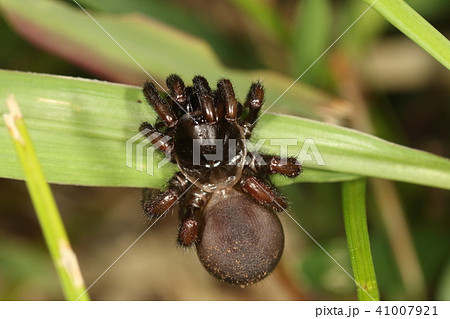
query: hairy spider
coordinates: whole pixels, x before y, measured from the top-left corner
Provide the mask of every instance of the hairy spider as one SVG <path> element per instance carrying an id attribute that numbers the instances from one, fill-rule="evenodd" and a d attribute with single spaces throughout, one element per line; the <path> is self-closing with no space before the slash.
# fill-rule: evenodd
<path id="1" fill-rule="evenodd" d="M 186 87 L 178 75 L 170 75 L 166 81 L 170 96 L 160 93 L 152 82 L 145 83 L 143 92 L 148 102 L 160 116 L 154 127 L 145 121 L 140 127 L 153 145 L 179 166 L 180 171 L 169 181 L 167 189 L 155 197 L 142 201 L 144 213 L 151 218 L 160 216 L 170 209 L 176 208 L 179 212 L 180 224 L 178 238 L 179 246 L 195 246 L 200 261 L 209 273 L 221 280 L 234 284 L 247 285 L 258 281 L 267 276 L 277 265 L 281 257 L 284 245 L 284 233 L 276 213 L 288 207 L 285 199 L 267 178 L 272 174 L 280 174 L 290 177 L 299 176 L 302 167 L 295 159 L 247 152 L 245 140 L 249 138 L 264 100 L 264 89 L 260 82 L 252 83 L 243 107 L 236 99 L 231 82 L 227 78 L 218 81 L 216 90 L 212 90 L 204 76 L 193 77 L 193 86 Z"/>

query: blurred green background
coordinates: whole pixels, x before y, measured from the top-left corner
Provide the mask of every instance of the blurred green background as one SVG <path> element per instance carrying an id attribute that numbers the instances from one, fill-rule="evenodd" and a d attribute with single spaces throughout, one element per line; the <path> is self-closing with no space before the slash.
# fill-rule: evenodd
<path id="1" fill-rule="evenodd" d="M 229 73 L 250 74 L 264 70 L 262 74 L 286 77 L 286 87 L 306 69 L 368 6 L 361 1 L 302 0 L 242 1 L 171 0 L 167 1 L 79 0 L 80 4 L 102 21 L 110 32 L 132 56 L 139 49 L 132 40 L 133 33 L 120 34 L 124 29 L 114 23 L 137 25 L 136 38 L 146 25 L 156 25 L 163 31 L 157 50 L 147 53 L 156 59 L 144 68 L 160 82 L 170 73 L 177 72 L 188 77 L 191 73 L 192 61 L 180 54 L 175 62 L 154 53 L 167 51 L 167 57 L 177 56 L 170 51 L 177 36 L 201 45 L 213 58 L 207 76 L 213 82 Z M 283 97 L 270 111 L 307 116 L 365 131 L 393 142 L 447 157 L 450 153 L 449 75 L 445 68 L 376 13 L 370 10 L 300 79 L 312 107 L 299 110 L 283 107 Z M 203 270 L 193 250 L 183 251 L 176 247 L 177 216 L 167 216 L 153 227 L 89 292 L 93 300 L 103 300 L 352 300 L 356 298 L 354 282 L 286 216 L 281 216 L 286 234 L 286 248 L 280 265 L 270 277 L 259 284 L 243 289 L 218 282 Z M 377 180 L 371 180 L 368 186 L 368 219 L 372 250 L 381 298 L 387 300 L 450 300 L 449 215 L 449 191 L 415 185 Z M 34 1 L 40 5 L 54 5 L 68 16 L 57 17 L 61 19 L 83 16 L 83 23 L 94 25 L 98 35 L 84 34 L 84 25 L 66 25 L 73 37 L 47 36 L 45 21 L 36 24 L 24 23 L 6 6 L 1 0 L 0 35 L 0 68 L 6 69 L 101 79 L 140 86 L 147 75 L 116 45 L 111 53 L 111 60 L 99 61 L 102 43 L 89 47 L 84 40 L 90 37 L 111 41 L 80 9 L 73 1 Z M 140 211 L 140 189 L 82 187 L 51 185 L 88 287 L 149 225 Z M 0 179 L 0 300 L 62 299 L 62 293 L 41 234 L 24 182 Z M 300 183 L 282 188 L 291 202 L 291 212 L 306 230 L 347 270 L 351 271 L 341 210 L 341 185 L 337 183 L 312 184 Z M 446 0 L 407 1 L 413 8 L 445 35 L 450 34 L 449 7 Z M 241 86 L 241 100 L 247 88 Z M 331 103 L 338 100 L 346 103 Z"/>

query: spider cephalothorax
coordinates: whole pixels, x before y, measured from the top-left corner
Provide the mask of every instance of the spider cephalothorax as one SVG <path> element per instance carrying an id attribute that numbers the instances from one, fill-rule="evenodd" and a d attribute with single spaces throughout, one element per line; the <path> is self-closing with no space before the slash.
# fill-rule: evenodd
<path id="1" fill-rule="evenodd" d="M 150 217 L 160 216 L 176 206 L 179 211 L 180 222 L 178 242 L 181 246 L 195 246 L 201 263 L 211 274 L 220 279 L 235 284 L 247 285 L 266 277 L 275 267 L 281 257 L 284 245 L 283 229 L 276 213 L 288 207 L 286 200 L 268 180 L 270 174 L 280 174 L 290 177 L 299 176 L 302 166 L 293 158 L 248 153 L 244 140 L 250 137 L 264 98 L 264 87 L 258 82 L 252 84 L 243 106 L 236 99 L 231 82 L 225 78 L 219 81 L 215 90 L 211 90 L 206 78 L 199 76 L 194 77 L 192 87 L 186 87 L 180 77 L 171 74 L 166 80 L 170 96 L 164 96 L 158 92 L 154 84 L 147 82 L 143 90 L 145 97 L 159 115 L 159 119 L 154 127 L 145 121 L 141 127 L 154 146 L 177 164 L 180 170 L 169 182 L 168 188 L 155 197 L 143 200 L 144 213 Z"/>

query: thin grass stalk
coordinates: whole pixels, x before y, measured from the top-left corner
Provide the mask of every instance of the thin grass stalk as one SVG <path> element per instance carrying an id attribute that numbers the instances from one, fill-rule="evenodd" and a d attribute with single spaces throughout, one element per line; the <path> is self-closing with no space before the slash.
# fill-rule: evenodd
<path id="1" fill-rule="evenodd" d="M 10 113 L 4 115 L 4 119 L 23 169 L 27 186 L 48 248 L 59 277 L 66 300 L 76 300 L 85 290 L 84 282 L 75 253 L 73 252 L 60 215 L 50 188 L 46 180 L 37 157 L 18 105 L 13 95 L 9 95 L 7 102 Z M 89 296 L 85 293 L 80 300 L 89 300 Z"/>
<path id="2" fill-rule="evenodd" d="M 357 282 L 357 289 L 358 299 L 362 301 L 379 301 L 379 294 L 370 246 L 366 216 L 365 199 L 366 179 L 353 180 L 355 181 L 344 182 L 342 188 L 343 204 L 344 220 L 349 252 L 355 281 Z"/>

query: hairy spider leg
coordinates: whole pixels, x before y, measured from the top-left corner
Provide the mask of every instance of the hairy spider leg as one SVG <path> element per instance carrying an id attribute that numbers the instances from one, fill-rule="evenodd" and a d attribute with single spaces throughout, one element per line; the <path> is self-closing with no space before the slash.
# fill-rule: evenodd
<path id="1" fill-rule="evenodd" d="M 185 190 L 189 183 L 186 178 L 182 174 L 178 172 L 168 183 L 168 187 L 165 191 L 161 192 L 155 197 L 149 199 L 145 197 L 142 201 L 142 205 L 144 213 L 147 217 L 152 218 L 159 217 L 173 207 L 179 199 L 181 195 Z"/>
<path id="2" fill-rule="evenodd" d="M 256 171 L 265 175 L 279 174 L 285 176 L 289 178 L 294 178 L 300 175 L 302 171 L 302 166 L 300 162 L 294 157 L 283 158 L 277 155 L 261 155 L 260 159 L 255 157 L 255 154 L 250 154 L 251 157 L 255 158 L 254 162 L 253 166 Z"/>
<path id="3" fill-rule="evenodd" d="M 256 176 L 248 176 L 242 178 L 241 183 L 242 189 L 261 205 L 272 208 L 275 211 L 281 211 L 287 208 L 288 205 L 286 200 L 284 198 L 275 188 Z"/>
<path id="4" fill-rule="evenodd" d="M 189 103 L 188 95 L 187 94 L 185 85 L 183 81 L 179 76 L 175 74 L 171 74 L 166 80 L 166 84 L 169 90 L 169 94 L 172 97 L 168 99 L 169 105 L 170 103 L 172 107 L 176 112 L 179 118 L 186 112 L 193 112 L 192 108 Z"/>
<path id="5" fill-rule="evenodd" d="M 204 208 L 211 195 L 206 193 L 199 189 L 194 186 L 193 188 L 186 197 L 186 199 L 181 206 L 184 208 L 180 212 L 180 222 L 178 238 L 178 243 L 180 246 L 187 247 L 193 245 L 198 241 L 199 229 L 199 218 L 201 218 Z"/>
<path id="6" fill-rule="evenodd" d="M 212 124 L 216 123 L 217 119 L 216 108 L 215 108 L 213 95 L 210 87 L 207 81 L 204 77 L 200 76 L 195 76 L 193 79 L 193 85 L 194 87 L 193 92 L 197 97 L 205 119 L 207 123 Z"/>
<path id="7" fill-rule="evenodd" d="M 243 125 L 247 130 L 247 138 L 249 137 L 255 125 L 254 124 L 258 117 L 258 115 L 264 102 L 264 88 L 260 82 L 253 82 L 248 93 L 244 107 L 248 110 L 248 114 L 243 120 Z"/>
<path id="8" fill-rule="evenodd" d="M 147 132 L 144 135 L 148 138 L 154 147 L 155 147 L 162 152 L 167 155 L 171 155 L 172 149 L 173 151 L 173 144 L 171 139 L 167 136 L 166 136 L 157 129 L 147 122 L 145 122 L 140 125 L 139 131 L 143 132 Z"/>
<path id="9" fill-rule="evenodd" d="M 235 122 L 240 115 L 241 115 L 242 111 L 242 106 L 237 100 L 230 80 L 226 79 L 221 79 L 217 84 L 217 93 L 225 108 L 225 119 L 231 122 Z"/>
<path id="10" fill-rule="evenodd" d="M 153 83 L 147 81 L 144 85 L 143 90 L 144 95 L 147 101 L 155 110 L 166 126 L 170 128 L 175 126 L 178 122 L 178 119 L 173 111 L 171 107 L 165 99 L 162 99 Z"/>
<path id="11" fill-rule="evenodd" d="M 185 89 L 186 94 L 188 99 L 187 110 L 189 112 L 196 113 L 197 111 L 201 111 L 201 109 L 199 101 L 197 97 L 194 92 L 194 88 L 191 86 L 187 86 Z"/>

